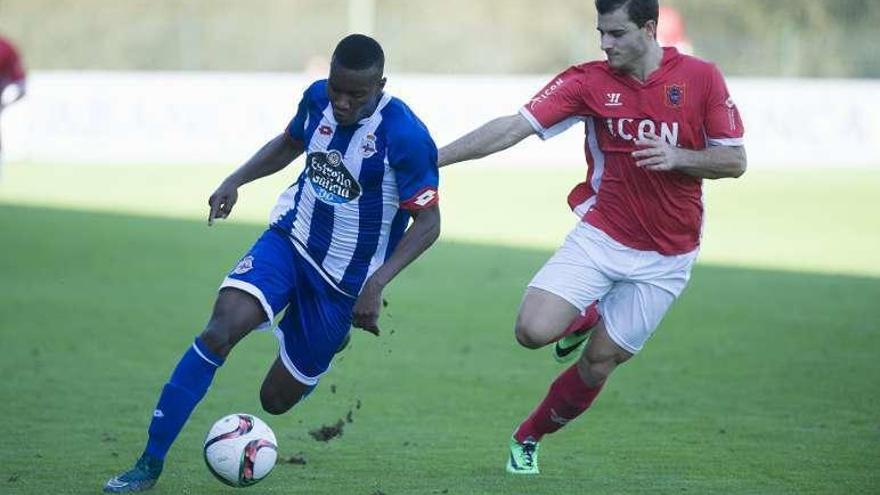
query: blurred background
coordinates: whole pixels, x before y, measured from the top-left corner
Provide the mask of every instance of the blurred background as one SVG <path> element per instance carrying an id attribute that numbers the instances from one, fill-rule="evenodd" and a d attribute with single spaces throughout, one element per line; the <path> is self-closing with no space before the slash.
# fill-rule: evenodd
<path id="1" fill-rule="evenodd" d="M 551 76 L 571 64 L 604 57 L 598 48 L 593 1 L 559 0 L 538 4 L 524 0 L 449 1 L 357 0 L 193 0 L 181 1 L 159 0 L 0 0 L 0 31 L 19 45 L 29 72 L 30 97 L 4 114 L 5 156 L 10 161 L 109 163 L 208 163 L 238 161 L 285 124 L 305 84 L 326 74 L 328 57 L 338 40 L 351 31 L 377 36 L 388 52 L 389 90 L 412 105 L 442 144 L 500 113 L 512 113 Z M 880 161 L 880 96 L 880 57 L 875 56 L 880 3 L 866 0 L 701 1 L 673 0 L 664 3 L 660 25 L 661 43 L 716 62 L 724 71 L 746 122 L 751 162 L 761 166 L 876 166 Z M 527 165 L 580 166 L 578 131 L 543 146 L 527 145 L 505 160 Z"/>
<path id="2" fill-rule="evenodd" d="M 337 41 L 348 32 L 372 32 L 387 49 L 391 73 L 550 74 L 569 64 L 601 56 L 595 34 L 595 10 L 590 0 L 552 0 L 538 4 L 528 0 L 446 0 L 440 3 L 423 0 L 164 0 L 1 0 L 0 27 L 5 34 L 17 41 L 27 55 L 28 65 L 34 70 L 300 71 L 315 60 L 327 56 Z M 677 9 L 679 18 L 669 22 L 682 24 L 698 55 L 717 62 L 729 76 L 778 77 L 871 78 L 880 76 L 880 57 L 876 57 L 877 26 L 880 21 L 880 3 L 872 0 L 668 0 L 663 5 Z"/>

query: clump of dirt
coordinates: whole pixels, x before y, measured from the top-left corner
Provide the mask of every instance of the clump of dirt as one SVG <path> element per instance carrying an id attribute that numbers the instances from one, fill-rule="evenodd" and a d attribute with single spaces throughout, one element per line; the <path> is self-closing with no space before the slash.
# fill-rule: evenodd
<path id="1" fill-rule="evenodd" d="M 298 465 L 306 465 L 307 461 L 303 453 L 299 451 L 299 453 L 294 454 L 287 458 L 281 460 L 282 463 Z"/>
<path id="2" fill-rule="evenodd" d="M 336 385 L 335 384 L 331 384 L 330 386 L 330 390 L 332 394 L 335 394 L 337 389 Z"/>
<path id="3" fill-rule="evenodd" d="M 309 435 L 316 441 L 327 442 L 334 438 L 342 436 L 345 424 L 342 418 L 332 425 L 324 425 L 319 428 L 309 431 Z"/>

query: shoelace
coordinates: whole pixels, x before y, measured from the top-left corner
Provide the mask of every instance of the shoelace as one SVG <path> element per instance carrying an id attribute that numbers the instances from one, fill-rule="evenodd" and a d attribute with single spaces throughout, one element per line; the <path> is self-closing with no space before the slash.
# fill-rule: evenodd
<path id="1" fill-rule="evenodd" d="M 528 466 L 532 466 L 534 462 L 533 458 L 536 448 L 536 444 L 532 443 L 523 443 L 522 446 L 523 452 L 526 462 Z"/>

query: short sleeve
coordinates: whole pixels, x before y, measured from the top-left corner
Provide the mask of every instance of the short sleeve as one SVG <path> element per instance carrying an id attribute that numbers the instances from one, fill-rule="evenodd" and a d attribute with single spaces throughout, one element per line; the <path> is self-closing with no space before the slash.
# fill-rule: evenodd
<path id="1" fill-rule="evenodd" d="M 438 203 L 439 199 L 438 189 L 439 181 L 439 173 L 437 165 L 438 154 L 436 145 L 427 130 L 421 126 L 393 136 L 389 146 L 389 151 L 388 155 L 389 163 L 395 173 L 401 208 L 412 211 L 431 207 Z"/>
<path id="2" fill-rule="evenodd" d="M 578 67 L 571 67 L 555 77 L 549 82 L 528 102 L 518 111 L 531 125 L 541 139 L 548 139 L 562 132 L 581 120 L 587 111 L 581 91 L 583 82 L 583 71 Z"/>
<path id="3" fill-rule="evenodd" d="M 307 124 L 308 114 L 308 104 L 310 88 L 305 91 L 301 100 L 298 106 L 297 112 L 286 128 L 286 132 L 295 143 L 305 143 L 305 128 Z"/>
<path id="4" fill-rule="evenodd" d="M 713 64 L 709 83 L 704 120 L 703 124 L 710 146 L 743 146 L 744 129 L 738 109 L 729 93 L 728 89 L 720 70 Z"/>
<path id="5" fill-rule="evenodd" d="M 10 47 L 11 49 L 11 57 L 9 69 L 9 79 L 14 82 L 24 81 L 26 75 L 22 63 L 21 59 L 17 52 L 14 48 Z"/>

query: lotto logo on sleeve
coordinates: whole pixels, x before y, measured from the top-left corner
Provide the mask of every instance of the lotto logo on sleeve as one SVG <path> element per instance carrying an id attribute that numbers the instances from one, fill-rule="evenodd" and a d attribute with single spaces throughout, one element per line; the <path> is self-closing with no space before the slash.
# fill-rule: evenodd
<path id="1" fill-rule="evenodd" d="M 404 209 L 412 210 L 425 208 L 434 205 L 438 200 L 438 192 L 432 188 L 426 188 L 411 199 L 401 204 Z"/>

